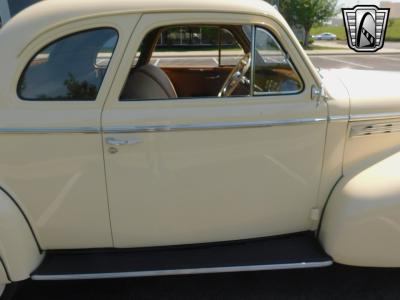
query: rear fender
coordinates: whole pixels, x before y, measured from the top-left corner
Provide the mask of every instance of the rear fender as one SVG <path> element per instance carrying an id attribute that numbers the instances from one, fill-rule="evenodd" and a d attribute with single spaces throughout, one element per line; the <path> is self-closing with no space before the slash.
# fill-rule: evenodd
<path id="1" fill-rule="evenodd" d="M 40 263 L 42 259 L 42 255 L 33 233 L 25 217 L 10 195 L 3 190 L 0 189 L 0 257 L 9 281 L 20 281 L 29 278 L 31 273 Z M 0 283 L 5 280 L 0 277 Z"/>

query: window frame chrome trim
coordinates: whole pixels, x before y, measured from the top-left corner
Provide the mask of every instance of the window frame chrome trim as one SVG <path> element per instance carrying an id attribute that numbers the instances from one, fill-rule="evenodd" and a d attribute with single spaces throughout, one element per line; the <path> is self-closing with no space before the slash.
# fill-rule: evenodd
<path id="1" fill-rule="evenodd" d="M 273 270 L 300 269 L 330 267 L 333 263 L 332 259 L 327 261 L 315 262 L 307 262 L 293 263 L 277 264 L 261 265 L 241 266 L 219 267 L 185 269 L 163 270 L 140 271 L 134 272 L 121 272 L 90 274 L 73 274 L 51 275 L 32 275 L 31 279 L 36 281 L 47 280 L 45 281 L 72 280 L 105 279 L 118 278 L 152 277 L 157 276 L 187 275 L 200 274 L 225 273 L 240 272 L 262 271 Z"/>
<path id="2" fill-rule="evenodd" d="M 251 58 L 250 62 L 251 64 L 250 87 L 250 96 L 253 97 L 254 97 L 254 93 L 255 77 L 255 67 L 256 47 L 256 40 L 255 42 L 256 34 L 256 27 L 257 26 L 253 25 L 251 27 Z"/>
<path id="3" fill-rule="evenodd" d="M 258 28 L 265 30 L 270 36 L 278 47 L 280 51 L 284 54 L 287 61 L 289 65 L 299 78 L 300 79 L 301 87 L 300 89 L 295 91 L 273 92 L 256 92 L 252 94 L 251 93 L 252 97 L 281 96 L 295 95 L 302 94 L 306 89 L 306 85 L 302 76 L 293 62 L 289 54 L 279 41 L 271 29 L 267 28 L 267 26 L 255 25 L 253 23 L 254 31 L 254 45 L 254 53 L 258 52 L 257 51 L 256 46 L 256 40 L 255 40 L 257 36 L 256 32 Z M 252 64 L 255 70 L 255 58 L 253 62 L 252 60 Z M 252 86 L 254 86 L 254 82 L 252 82 Z M 255 73 L 254 78 L 255 80 Z"/>
<path id="4" fill-rule="evenodd" d="M 328 121 L 332 122 L 339 121 L 346 121 L 346 122 L 350 120 L 350 117 L 347 115 L 333 115 L 328 117 Z"/>

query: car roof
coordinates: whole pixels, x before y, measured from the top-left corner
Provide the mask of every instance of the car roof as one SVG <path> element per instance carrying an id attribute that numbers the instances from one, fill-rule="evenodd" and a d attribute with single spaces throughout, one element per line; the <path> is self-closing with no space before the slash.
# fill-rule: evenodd
<path id="1" fill-rule="evenodd" d="M 19 23 L 29 23 L 29 27 L 33 30 L 39 31 L 45 27 L 51 28 L 53 24 L 58 24 L 74 20 L 74 21 L 88 17 L 136 13 L 178 12 L 222 12 L 239 13 L 274 16 L 280 18 L 279 12 L 269 4 L 262 0 L 200 0 L 131 0 L 47 0 L 34 4 L 15 16 L 9 23 L 7 27 L 12 27 Z"/>
<path id="2" fill-rule="evenodd" d="M 119 15 L 135 13 L 180 12 L 217 12 L 239 13 L 269 16 L 284 22 L 283 18 L 276 9 L 269 4 L 262 0 L 168 0 L 63 0 L 48 0 L 41 1 L 29 7 L 18 14 L 0 30 L 0 40 L 13 38 L 16 48 L 24 47 L 23 44 L 27 45 L 40 34 L 58 26 L 91 17 L 113 15 Z M 15 36 L 18 36 L 18 41 L 15 40 Z"/>

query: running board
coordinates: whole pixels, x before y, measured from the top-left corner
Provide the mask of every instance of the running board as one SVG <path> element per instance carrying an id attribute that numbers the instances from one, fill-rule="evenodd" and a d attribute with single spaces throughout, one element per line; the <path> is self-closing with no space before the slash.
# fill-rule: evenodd
<path id="1" fill-rule="evenodd" d="M 323 250 L 311 232 L 304 232 L 285 236 L 220 243 L 215 243 L 195 245 L 132 249 L 124 249 L 53 251 L 48 251 L 43 262 L 31 276 L 32 280 L 68 280 L 139 277 L 232 272 L 291 269 L 324 267 L 332 265 L 332 260 Z"/>

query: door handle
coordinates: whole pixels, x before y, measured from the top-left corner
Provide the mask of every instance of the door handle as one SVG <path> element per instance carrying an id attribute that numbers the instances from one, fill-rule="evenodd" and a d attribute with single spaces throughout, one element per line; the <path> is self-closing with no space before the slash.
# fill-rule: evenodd
<path id="1" fill-rule="evenodd" d="M 107 138 L 106 137 L 106 142 L 108 145 L 117 146 L 129 145 L 133 145 L 137 144 L 141 142 L 141 139 L 137 138 L 125 139 L 118 139 L 111 137 Z"/>

